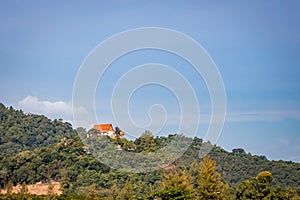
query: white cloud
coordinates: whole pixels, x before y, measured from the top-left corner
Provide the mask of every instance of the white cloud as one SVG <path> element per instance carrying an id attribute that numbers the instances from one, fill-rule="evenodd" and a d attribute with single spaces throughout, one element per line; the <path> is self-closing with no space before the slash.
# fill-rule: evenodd
<path id="1" fill-rule="evenodd" d="M 57 101 L 52 101 L 40 100 L 39 98 L 35 97 L 29 95 L 15 105 L 15 107 L 29 113 L 41 114 L 46 116 L 52 119 L 57 118 L 55 119 L 61 118 L 65 121 L 71 122 L 74 126 L 73 119 L 73 111 L 71 102 Z M 235 122 L 258 121 L 276 121 L 286 119 L 288 118 L 296 120 L 300 120 L 300 112 L 296 110 L 294 111 L 257 111 L 249 112 L 227 112 L 225 122 Z M 76 124 L 78 126 L 83 126 L 90 129 L 95 122 L 90 120 L 89 114 L 84 107 L 76 110 L 79 112 L 83 119 L 77 119 Z M 178 125 L 178 123 L 180 120 L 180 116 L 170 114 L 165 117 L 170 118 L 174 120 L 169 120 L 167 125 L 172 126 Z M 200 124 L 209 124 L 211 115 L 204 113 L 200 113 Z M 194 119 L 196 113 L 191 113 L 188 118 Z M 221 121 L 220 117 L 215 118 L 217 122 Z M 187 121 L 194 121 L 192 120 L 184 119 Z"/>
<path id="2" fill-rule="evenodd" d="M 73 122 L 72 121 L 72 107 L 71 103 L 62 101 L 54 101 L 56 102 L 45 101 L 41 100 L 36 97 L 33 97 L 29 95 L 19 102 L 17 103 L 16 107 L 23 110 L 23 111 L 32 113 L 45 115 L 50 118 L 54 119 L 55 118 L 61 118 L 65 121 Z"/>
<path id="3" fill-rule="evenodd" d="M 38 99 L 40 98 L 34 97 L 29 95 L 19 102 L 14 106 L 18 109 L 22 109 L 24 112 L 36 114 L 44 115 L 52 119 L 63 119 L 63 121 L 66 121 L 72 124 L 74 128 L 81 126 L 86 128 L 89 129 L 93 126 L 94 122 L 95 121 L 89 120 L 91 119 L 90 114 L 85 107 L 81 107 L 74 109 L 79 117 L 80 115 L 80 119 L 76 119 L 76 124 L 73 119 L 73 111 L 72 104 L 71 102 L 57 101 L 52 101 L 54 102 L 43 100 Z"/>

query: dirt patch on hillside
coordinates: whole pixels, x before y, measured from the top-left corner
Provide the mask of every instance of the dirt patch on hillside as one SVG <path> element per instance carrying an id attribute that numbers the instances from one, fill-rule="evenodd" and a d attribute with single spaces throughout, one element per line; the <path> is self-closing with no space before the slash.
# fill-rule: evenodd
<path id="1" fill-rule="evenodd" d="M 28 189 L 28 193 L 32 194 L 41 195 L 46 195 L 48 191 L 48 186 L 51 184 L 47 183 L 37 182 L 37 183 L 29 185 L 27 185 Z M 51 181 L 51 183 L 53 186 L 53 194 L 57 194 L 58 195 L 62 194 L 62 191 L 60 187 L 60 183 L 55 181 Z M 21 189 L 21 185 L 20 184 L 18 185 L 13 187 L 13 193 L 19 193 L 20 189 Z M 6 189 L 2 189 L 1 192 L 2 194 L 6 194 Z"/>

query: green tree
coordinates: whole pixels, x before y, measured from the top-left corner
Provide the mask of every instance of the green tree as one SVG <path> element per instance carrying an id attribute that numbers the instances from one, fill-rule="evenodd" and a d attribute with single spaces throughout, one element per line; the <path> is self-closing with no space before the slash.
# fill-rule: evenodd
<path id="1" fill-rule="evenodd" d="M 112 187 L 111 187 L 109 191 L 108 198 L 110 200 L 120 200 L 122 199 L 120 195 L 120 190 L 116 184 L 115 182 Z"/>
<path id="2" fill-rule="evenodd" d="M 121 192 L 121 196 L 120 194 L 122 200 L 131 200 L 135 199 L 134 193 L 131 183 L 128 181 L 127 181 L 124 187 Z"/>
<path id="3" fill-rule="evenodd" d="M 159 199 L 164 200 L 179 199 L 193 199 L 193 183 L 191 175 L 187 172 L 183 170 L 178 169 L 172 171 L 168 174 L 164 176 L 160 191 L 156 192 L 149 197 L 149 199 Z"/>
<path id="4" fill-rule="evenodd" d="M 245 181 L 240 184 L 238 190 L 237 188 L 236 197 L 237 200 L 256 199 L 265 200 L 270 199 L 291 200 L 299 200 L 300 198 L 297 194 L 297 191 L 289 187 L 285 190 L 287 191 L 283 190 L 281 186 L 277 186 L 276 188 L 271 187 L 270 184 L 273 180 L 273 178 L 272 174 L 268 171 L 262 171 L 254 178 Z"/>
<path id="5" fill-rule="evenodd" d="M 241 183 L 236 193 L 236 199 L 264 199 L 269 198 L 272 196 L 270 184 L 272 182 L 273 178 L 272 174 L 268 171 L 262 171 L 254 178 L 248 181 L 248 180 Z"/>
<path id="6" fill-rule="evenodd" d="M 11 180 L 9 180 L 6 186 L 6 194 L 11 195 L 13 191 L 13 186 L 14 186 Z"/>
<path id="7" fill-rule="evenodd" d="M 292 200 L 300 200 L 300 196 L 298 195 L 296 190 L 290 187 L 288 187 L 286 191 L 287 199 Z"/>
<path id="8" fill-rule="evenodd" d="M 192 178 L 190 174 L 187 172 L 183 170 L 178 169 L 178 170 L 165 176 L 162 183 L 162 189 L 167 190 L 175 189 L 176 190 L 185 191 L 185 193 L 190 194 L 192 194 L 193 190 Z"/>
<path id="9" fill-rule="evenodd" d="M 115 135 L 117 139 L 120 138 L 120 134 L 121 130 L 120 131 L 119 127 L 115 127 Z"/>
<path id="10" fill-rule="evenodd" d="M 28 188 L 25 182 L 24 181 L 21 185 L 21 189 L 20 187 L 19 192 L 17 196 L 17 199 L 24 200 L 22 199 L 26 199 L 26 195 L 28 194 Z"/>
<path id="11" fill-rule="evenodd" d="M 76 192 L 77 194 L 84 195 L 85 197 L 85 199 L 91 200 L 95 200 L 99 199 L 100 192 L 98 191 L 96 183 L 94 183 L 92 184 L 87 186 L 83 186 L 79 187 L 78 188 Z"/>
<path id="12" fill-rule="evenodd" d="M 268 199 L 272 199 L 287 200 L 300 200 L 300 198 L 297 194 L 297 191 L 290 187 L 287 188 L 286 191 L 282 189 L 282 187 L 280 186 L 275 187 L 277 188 L 272 188 L 271 196 L 270 194 L 268 197 Z"/>
<path id="13" fill-rule="evenodd" d="M 87 133 L 86 129 L 82 127 L 79 127 L 76 129 L 75 130 L 81 138 L 86 138 L 87 137 Z"/>
<path id="14" fill-rule="evenodd" d="M 28 188 L 25 182 L 24 181 L 21 185 L 21 187 L 19 191 L 20 194 L 24 195 L 28 194 Z"/>
<path id="15" fill-rule="evenodd" d="M 91 185 L 87 187 L 87 199 L 91 200 L 95 200 L 99 199 L 98 195 L 99 196 L 98 192 L 96 188 L 96 184 L 94 183 L 92 184 Z"/>
<path id="16" fill-rule="evenodd" d="M 155 140 L 151 132 L 149 131 L 145 131 L 141 136 L 134 141 L 134 144 L 137 146 L 136 151 L 139 152 L 149 152 L 154 151 L 158 148 L 156 144 Z"/>
<path id="17" fill-rule="evenodd" d="M 54 185 L 50 182 L 49 181 L 47 188 L 47 195 L 54 195 Z"/>
<path id="18" fill-rule="evenodd" d="M 226 199 L 232 199 L 232 197 L 230 193 L 230 189 L 228 185 L 222 181 L 220 174 L 216 172 L 216 162 L 213 160 L 211 160 L 209 155 L 206 155 L 200 163 L 200 165 L 198 175 L 198 179 L 197 198 L 202 200 L 213 199 L 219 199 L 217 200 Z"/>

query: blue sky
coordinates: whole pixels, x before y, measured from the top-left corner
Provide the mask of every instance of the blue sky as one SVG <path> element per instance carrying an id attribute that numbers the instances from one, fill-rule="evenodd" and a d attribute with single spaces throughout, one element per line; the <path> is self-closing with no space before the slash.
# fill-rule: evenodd
<path id="1" fill-rule="evenodd" d="M 25 111 L 44 114 L 52 118 L 62 118 L 71 121 L 73 116 L 71 106 L 73 86 L 79 68 L 88 53 L 98 44 L 114 34 L 134 28 L 147 27 L 159 27 L 177 30 L 191 37 L 205 48 L 216 64 L 222 76 L 226 90 L 227 100 L 227 118 L 222 134 L 217 144 L 230 151 L 232 148 L 241 147 L 254 154 L 265 155 L 270 159 L 278 159 L 300 161 L 300 15 L 300 1 L 229 1 L 225 2 L 199 1 L 151 1 L 139 0 L 137 1 L 23 1 L 1 1 L 0 6 L 0 101 L 8 106 L 12 105 Z M 96 108 L 101 122 L 112 120 L 109 114 L 109 99 L 100 95 L 105 91 L 109 95 L 116 80 L 131 67 L 148 62 L 157 62 L 171 65 L 185 75 L 196 89 L 197 96 L 200 100 L 200 107 L 205 113 L 209 111 L 209 96 L 201 79 L 181 66 L 187 66 L 184 62 L 165 53 L 148 51 L 133 54 L 118 60 L 106 74 L 107 85 L 98 86 L 96 96 Z M 178 106 L 172 95 L 158 87 L 145 88 L 134 93 L 131 105 L 133 119 L 145 124 L 148 119 L 144 114 L 153 103 L 163 103 L 170 116 L 176 115 Z M 166 131 L 171 131 L 176 119 L 169 118 Z M 208 122 L 204 120 L 200 125 L 200 137 Z M 127 66 L 120 70 L 117 65 Z"/>

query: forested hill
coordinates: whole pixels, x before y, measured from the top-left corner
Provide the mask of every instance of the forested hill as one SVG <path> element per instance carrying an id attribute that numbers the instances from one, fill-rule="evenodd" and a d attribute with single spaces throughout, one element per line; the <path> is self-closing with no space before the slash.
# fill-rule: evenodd
<path id="1" fill-rule="evenodd" d="M 129 183 L 135 195 L 143 198 L 159 189 L 166 173 L 166 169 L 162 169 L 148 173 L 142 174 L 133 174 L 117 171 L 109 168 L 93 157 L 93 154 L 88 154 L 82 141 L 73 129 L 71 125 L 61 120 L 51 120 L 44 116 L 31 114 L 27 114 L 12 108 L 7 108 L 2 104 L 0 104 L 0 188 L 5 188 L 10 181 L 15 185 L 22 183 L 31 184 L 35 183 L 39 181 L 46 182 L 51 180 L 60 181 L 64 194 L 70 194 L 83 193 L 95 189 L 98 191 L 100 196 L 107 194 L 117 188 L 121 189 L 127 187 Z M 267 171 L 271 172 L 274 179 L 271 183 L 272 188 L 279 184 L 284 189 L 290 186 L 294 188 L 300 193 L 300 163 L 296 163 L 289 161 L 269 161 L 263 156 L 252 155 L 239 148 L 232 151 L 228 152 L 217 146 L 214 145 L 209 157 L 216 161 L 217 169 L 221 176 L 232 188 L 232 193 L 239 190 L 242 182 L 257 176 L 262 171 Z M 171 135 L 164 137 L 153 137 L 150 132 L 145 132 L 133 142 L 124 138 L 116 140 L 108 138 L 116 145 L 119 144 L 123 150 L 127 150 L 135 146 L 133 152 L 149 152 L 157 150 L 172 140 L 175 135 Z M 204 144 L 202 140 L 198 138 L 194 138 L 193 142 L 185 154 L 171 165 L 171 168 L 185 170 L 191 173 L 195 180 L 198 176 L 194 172 L 202 159 L 199 158 L 199 149 Z M 84 135 L 85 130 L 81 129 L 81 133 Z M 86 141 L 92 138 L 85 138 Z M 197 188 L 197 183 L 193 185 Z M 204 145 L 210 145 L 208 142 Z"/>
<path id="2" fill-rule="evenodd" d="M 0 152 L 7 155 L 11 155 L 21 151 L 28 150 L 32 150 L 38 147 L 47 146 L 50 144 L 54 144 L 58 142 L 63 138 L 68 138 L 72 137 L 75 133 L 72 128 L 71 124 L 64 122 L 60 120 L 53 120 L 53 121 L 42 115 L 30 114 L 26 114 L 19 110 L 15 110 L 11 107 L 7 108 L 0 102 Z"/>

